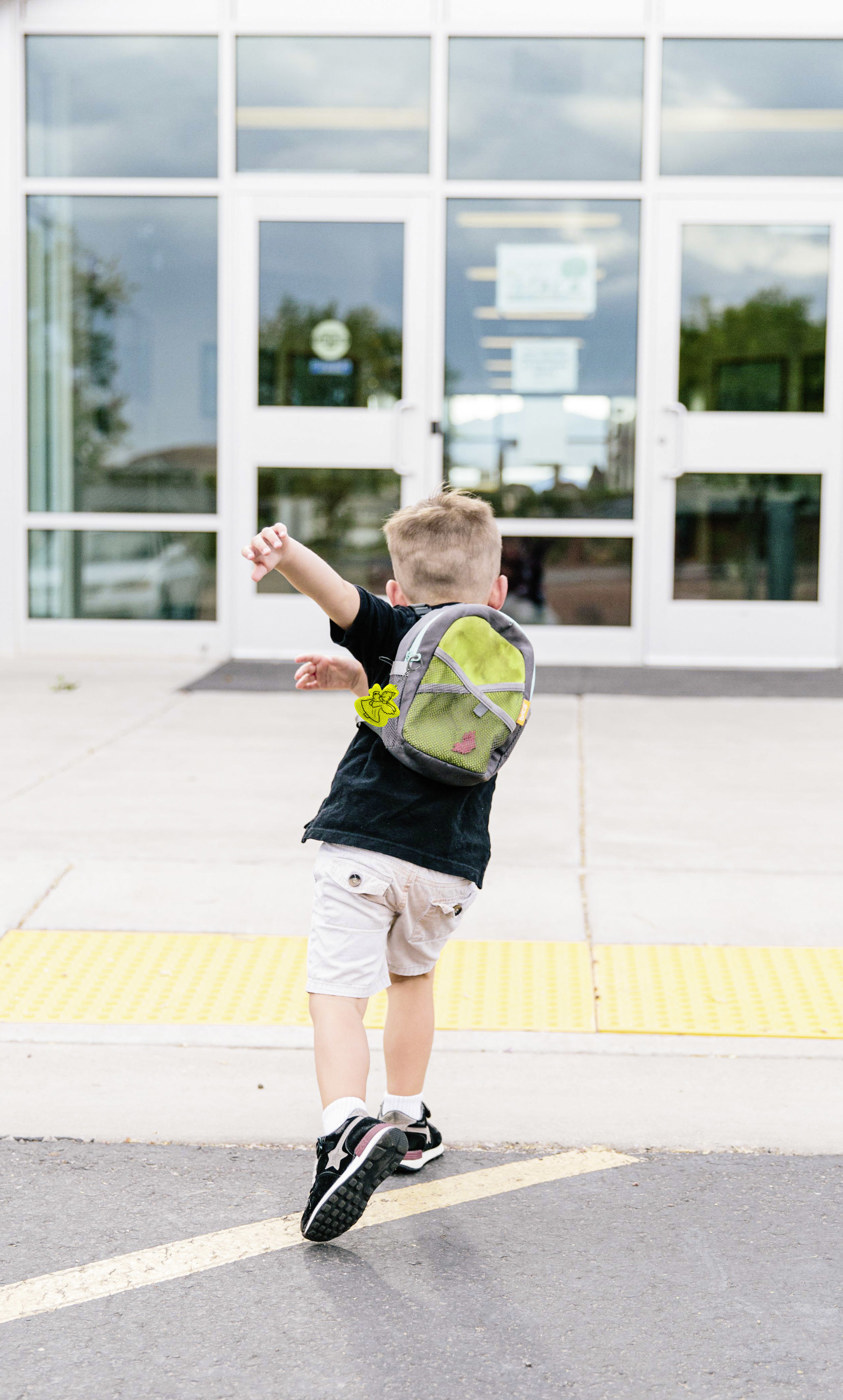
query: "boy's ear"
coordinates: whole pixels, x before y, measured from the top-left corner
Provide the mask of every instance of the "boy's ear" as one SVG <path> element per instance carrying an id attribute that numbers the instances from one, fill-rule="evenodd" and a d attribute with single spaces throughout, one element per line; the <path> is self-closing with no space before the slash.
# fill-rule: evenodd
<path id="1" fill-rule="evenodd" d="M 508 579 L 506 575 L 502 574 L 497 577 L 492 586 L 487 602 L 487 606 L 500 610 L 506 598 L 508 591 Z"/>
<path id="2" fill-rule="evenodd" d="M 388 600 L 393 607 L 402 606 L 410 606 L 409 602 L 398 583 L 395 579 L 389 579 L 386 584 L 386 593 Z"/>

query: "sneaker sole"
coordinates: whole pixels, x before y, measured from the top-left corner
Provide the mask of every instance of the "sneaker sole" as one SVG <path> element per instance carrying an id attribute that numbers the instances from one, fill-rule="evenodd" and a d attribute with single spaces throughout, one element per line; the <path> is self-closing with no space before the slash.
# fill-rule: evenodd
<path id="1" fill-rule="evenodd" d="M 416 1158 L 409 1160 L 405 1157 L 396 1169 L 396 1174 L 413 1173 L 419 1171 L 429 1162 L 443 1155 L 445 1150 L 444 1143 L 440 1144 L 424 1151 Z"/>
<path id="2" fill-rule="evenodd" d="M 408 1141 L 401 1129 L 387 1127 L 369 1143 L 363 1155 L 351 1163 L 343 1175 L 319 1203 L 302 1229 L 303 1238 L 315 1242 L 326 1242 L 347 1231 L 362 1215 L 371 1196 L 380 1184 L 392 1173 L 407 1151 Z"/>

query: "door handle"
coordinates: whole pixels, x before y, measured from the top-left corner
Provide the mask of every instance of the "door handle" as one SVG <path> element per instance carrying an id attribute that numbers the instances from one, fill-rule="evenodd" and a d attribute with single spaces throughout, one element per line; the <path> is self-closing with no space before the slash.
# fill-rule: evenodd
<path id="1" fill-rule="evenodd" d="M 403 398 L 396 401 L 393 407 L 395 429 L 394 434 L 394 469 L 398 475 L 408 475 L 413 471 L 412 466 L 407 464 L 404 457 L 403 426 L 404 415 L 416 408 L 416 404 L 409 400 Z"/>
<path id="2" fill-rule="evenodd" d="M 671 469 L 664 470 L 661 474 L 665 479 L 676 480 L 684 474 L 684 434 L 687 415 L 687 408 L 684 404 L 677 402 L 672 404 L 664 405 L 662 411 L 676 416 L 674 439 L 673 464 Z M 659 443 L 663 445 L 667 443 L 667 438 L 659 437 Z"/>

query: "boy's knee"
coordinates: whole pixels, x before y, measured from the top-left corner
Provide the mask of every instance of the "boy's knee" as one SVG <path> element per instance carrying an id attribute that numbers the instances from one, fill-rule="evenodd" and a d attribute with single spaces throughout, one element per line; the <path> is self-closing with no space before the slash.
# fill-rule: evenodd
<path id="1" fill-rule="evenodd" d="M 427 984 L 433 981 L 435 972 L 435 968 L 422 973 L 406 975 L 390 972 L 391 985 L 399 984 L 414 983 L 421 985 Z"/>
<path id="2" fill-rule="evenodd" d="M 368 1004 L 368 998 L 357 998 L 319 993 L 309 993 L 309 1012 L 311 1020 L 314 1024 L 320 1021 L 343 1018 L 351 1012 L 356 1014 L 362 1019 L 365 1015 Z"/>

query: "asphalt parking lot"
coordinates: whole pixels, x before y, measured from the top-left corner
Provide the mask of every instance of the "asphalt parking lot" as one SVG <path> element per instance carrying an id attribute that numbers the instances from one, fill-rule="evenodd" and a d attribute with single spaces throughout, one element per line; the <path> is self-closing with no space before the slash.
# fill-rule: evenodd
<path id="1" fill-rule="evenodd" d="M 259 1397 L 310 1400 L 344 1397 L 573 1397 L 577 1400 L 753 1400 L 838 1400 L 843 1390 L 842 1157 L 640 1151 L 611 1155 L 595 1170 L 588 1154 L 546 1149 L 450 1151 L 419 1179 L 387 1181 L 368 1206 L 375 1212 L 384 1193 L 407 1198 L 416 1213 L 358 1228 L 328 1246 L 294 1242 L 233 1262 L 57 1308 L 51 1279 L 40 1312 L 0 1324 L 0 1363 L 5 1400 L 111 1400 L 251 1400 Z M 311 1149 L 1 1141 L 2 1225 L 0 1316 L 11 1285 L 25 1279 L 300 1213 L 313 1167 Z M 557 1155 L 580 1173 L 471 1199 L 497 1168 L 525 1167 Z M 452 1205 L 440 1193 L 457 1185 L 463 1197 Z"/>

